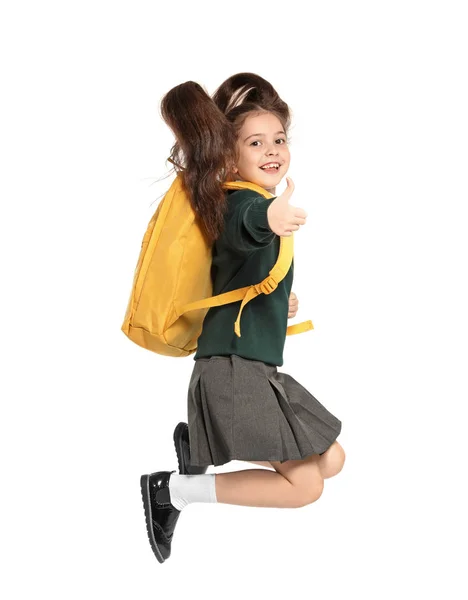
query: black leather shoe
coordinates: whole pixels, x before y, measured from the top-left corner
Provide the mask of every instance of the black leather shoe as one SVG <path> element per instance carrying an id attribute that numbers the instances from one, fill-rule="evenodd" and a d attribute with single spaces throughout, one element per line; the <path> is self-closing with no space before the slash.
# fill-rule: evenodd
<path id="1" fill-rule="evenodd" d="M 160 471 L 147 475 L 142 475 L 140 481 L 149 540 L 153 551 L 158 561 L 162 563 L 171 555 L 171 546 L 174 530 L 181 511 L 175 508 L 170 501 L 169 483 L 170 475 L 176 471 Z"/>
<path id="2" fill-rule="evenodd" d="M 180 474 L 190 475 L 205 474 L 207 470 L 208 466 L 196 466 L 190 465 L 190 448 L 189 441 L 188 424 L 181 422 L 175 428 L 173 436 L 175 448 L 177 456 Z"/>

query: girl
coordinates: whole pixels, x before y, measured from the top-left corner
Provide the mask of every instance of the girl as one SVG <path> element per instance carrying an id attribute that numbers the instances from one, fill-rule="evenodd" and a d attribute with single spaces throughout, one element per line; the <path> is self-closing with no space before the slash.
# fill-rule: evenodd
<path id="1" fill-rule="evenodd" d="M 245 306 L 242 317 L 242 337 L 237 337 L 232 329 L 240 306 L 238 302 L 208 309 L 199 339 L 188 394 L 188 437 L 190 465 L 197 474 L 190 474 L 179 451 L 179 472 L 160 471 L 140 477 L 148 534 L 152 548 L 160 563 L 169 557 L 175 525 L 182 509 L 192 502 L 216 502 L 256 507 L 294 508 L 313 503 L 321 496 L 325 479 L 336 475 L 343 467 L 345 456 L 343 449 L 336 440 L 341 430 L 341 421 L 327 410 L 314 396 L 290 376 L 277 370 L 282 364 L 288 317 L 296 315 L 297 303 L 291 292 L 294 264 L 273 293 L 259 296 Z M 241 73 L 226 79 L 211 99 L 197 83 L 189 81 L 170 90 L 162 99 L 161 114 L 177 138 L 169 159 L 182 174 L 201 226 L 213 248 L 212 274 L 214 295 L 259 282 L 267 276 L 277 259 L 281 236 L 290 236 L 306 223 L 307 212 L 288 204 L 295 186 L 288 177 L 285 193 L 269 199 L 249 189 L 223 190 L 223 181 L 241 180 L 255 183 L 273 194 L 289 168 L 288 130 L 290 125 L 290 110 L 269 82 L 253 73 Z M 266 468 L 214 474 L 205 474 L 208 465 L 219 466 L 233 460 L 249 461 Z"/>

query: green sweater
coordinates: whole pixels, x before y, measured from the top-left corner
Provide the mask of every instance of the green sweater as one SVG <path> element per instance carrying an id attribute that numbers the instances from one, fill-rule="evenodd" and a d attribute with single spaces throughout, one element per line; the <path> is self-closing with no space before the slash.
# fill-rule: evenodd
<path id="1" fill-rule="evenodd" d="M 212 270 L 213 296 L 232 290 L 261 282 L 268 274 L 278 259 L 280 239 L 268 226 L 267 210 L 274 198 L 266 199 L 257 192 L 246 189 L 227 191 L 228 207 L 225 216 L 225 229 L 213 246 Z M 261 294 L 249 302 L 244 308 L 240 319 L 241 335 L 240 339 L 234 332 L 234 324 L 237 318 L 241 301 L 210 308 L 205 317 L 194 360 L 203 357 L 234 354 L 252 360 L 259 360 L 271 365 L 282 366 L 284 346 L 288 324 L 288 307 L 293 278 L 294 262 L 286 276 L 279 284 L 277 289 L 269 295 Z"/>

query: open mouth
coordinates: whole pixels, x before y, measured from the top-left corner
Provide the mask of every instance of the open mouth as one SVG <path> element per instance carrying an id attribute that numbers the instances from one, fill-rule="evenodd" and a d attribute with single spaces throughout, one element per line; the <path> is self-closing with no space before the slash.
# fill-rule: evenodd
<path id="1" fill-rule="evenodd" d="M 262 166 L 260 169 L 268 173 L 275 173 L 279 171 L 280 165 L 281 164 L 273 162 Z"/>

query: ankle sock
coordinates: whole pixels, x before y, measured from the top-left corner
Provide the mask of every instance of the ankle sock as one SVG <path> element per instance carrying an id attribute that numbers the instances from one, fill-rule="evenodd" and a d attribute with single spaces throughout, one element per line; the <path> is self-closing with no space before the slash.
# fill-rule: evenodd
<path id="1" fill-rule="evenodd" d="M 171 503 L 176 509 L 181 510 L 187 505 L 194 502 L 217 502 L 215 484 L 215 474 L 183 475 L 172 473 L 169 479 L 169 488 Z"/>

